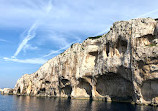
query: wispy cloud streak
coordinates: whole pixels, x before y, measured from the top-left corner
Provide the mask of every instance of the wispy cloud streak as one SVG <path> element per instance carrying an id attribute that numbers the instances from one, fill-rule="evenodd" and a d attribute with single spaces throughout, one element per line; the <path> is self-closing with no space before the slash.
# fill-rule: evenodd
<path id="1" fill-rule="evenodd" d="M 15 58 L 27 44 L 28 42 L 29 41 L 34 38 L 36 34 L 36 30 L 38 26 L 38 22 L 35 22 L 28 31 L 26 36 L 21 43 L 14 54 L 13 58 Z"/>
<path id="2" fill-rule="evenodd" d="M 97 33 L 98 34 L 93 35 L 96 36 L 101 35 L 106 33 L 110 30 L 110 26 L 106 26 L 109 28 L 106 28 L 106 29 L 102 31 Z"/>
<path id="3" fill-rule="evenodd" d="M 3 39 L 0 38 L 0 42 L 9 42 L 7 40 Z"/>
<path id="4" fill-rule="evenodd" d="M 76 41 L 72 42 L 61 48 L 57 50 L 51 50 L 50 53 L 47 54 L 42 57 L 47 57 L 53 55 L 53 54 L 57 54 L 62 53 L 60 52 L 70 47 L 70 45 L 72 45 L 74 43 L 82 41 L 79 39 Z"/>
<path id="5" fill-rule="evenodd" d="M 46 60 L 41 58 L 26 59 L 22 60 L 24 59 L 18 59 L 16 58 L 21 51 L 24 50 L 26 53 L 26 49 L 30 49 L 33 50 L 39 48 L 37 47 L 32 47 L 32 46 L 28 44 L 28 42 L 36 37 L 36 31 L 40 24 L 43 20 L 44 17 L 47 16 L 52 9 L 52 0 L 49 0 L 47 7 L 45 8 L 45 12 L 46 12 L 44 16 L 41 17 L 32 24 L 32 26 L 28 29 L 29 30 L 24 32 L 27 32 L 26 35 L 18 47 L 16 51 L 12 57 L 10 58 L 4 57 L 3 60 L 7 61 L 11 61 L 15 62 L 24 63 L 39 64 L 42 64 L 46 62 Z M 4 41 L 5 40 L 1 40 L 0 38 L 0 41 Z"/>
<path id="6" fill-rule="evenodd" d="M 16 62 L 23 63 L 36 64 L 43 64 L 48 60 L 40 58 L 26 59 L 22 59 L 10 58 L 4 57 L 3 60 L 8 61 Z"/>
<path id="7" fill-rule="evenodd" d="M 139 18 L 147 16 L 154 13 L 158 12 L 158 9 L 157 9 L 150 11 L 141 15 L 135 18 Z"/>
<path id="8" fill-rule="evenodd" d="M 16 51 L 12 57 L 12 58 L 16 58 L 16 57 L 21 51 L 24 47 L 26 47 L 28 42 L 33 39 L 36 35 L 36 29 L 37 29 L 39 25 L 42 20 L 40 19 L 38 20 L 34 23 L 33 24 L 28 31 L 26 36 L 18 47 Z M 46 15 L 45 16 L 51 11 L 52 7 L 52 3 L 51 2 L 53 1 L 49 0 L 48 4 L 46 8 Z"/>
<path id="9" fill-rule="evenodd" d="M 26 32 L 24 38 L 19 45 L 13 55 L 12 59 L 16 59 L 20 56 L 18 56 L 22 51 L 26 52 L 28 50 L 35 50 L 39 48 L 44 49 L 46 49 L 41 47 L 46 43 L 42 40 L 42 39 L 46 41 L 46 42 L 50 42 L 49 38 L 45 35 L 49 34 L 53 37 L 50 37 L 51 41 L 53 44 L 51 48 L 53 48 L 59 47 L 58 51 L 53 49 L 47 54 L 43 56 L 46 57 L 59 53 L 65 49 L 67 49 L 72 43 L 69 44 L 69 42 L 74 40 L 74 36 L 68 36 L 64 34 L 60 36 L 58 35 L 60 34 L 53 35 L 49 32 L 44 31 L 49 29 L 53 32 L 61 31 L 65 32 L 79 34 L 83 40 L 83 35 L 81 34 L 86 33 L 87 36 L 92 35 L 97 36 L 95 35 L 100 35 L 107 32 L 109 30 L 108 25 L 110 25 L 112 21 L 118 20 L 122 20 L 122 16 L 128 16 L 125 18 L 134 18 L 136 14 L 137 15 L 141 13 L 145 10 L 151 9 L 153 11 L 151 11 L 141 15 L 138 17 L 143 17 L 149 15 L 155 15 L 152 13 L 154 13 L 158 12 L 158 8 L 157 10 L 154 2 L 150 3 L 152 4 L 146 4 L 152 8 L 148 8 L 144 5 L 136 7 L 137 3 L 133 2 L 132 4 L 126 5 L 128 2 L 124 0 L 116 4 L 116 2 L 112 1 L 108 2 L 109 6 L 108 7 L 108 8 L 103 5 L 107 2 L 103 0 L 90 2 L 88 1 L 82 0 L 75 2 L 72 0 L 64 1 L 64 2 L 60 0 L 54 0 L 52 5 L 52 0 L 39 1 L 37 0 L 31 1 L 33 0 L 22 0 L 23 2 L 16 0 L 13 1 L 15 2 L 7 2 L 6 0 L 2 0 L 0 5 L 2 10 L 0 11 L 3 12 L 5 11 L 8 13 L 4 16 L 1 12 L 1 20 L 0 20 L 3 24 L 2 26 L 7 24 L 12 25 L 7 21 L 11 21 L 11 23 L 15 24 L 19 27 L 23 26 L 21 27 L 27 26 L 28 28 L 28 24 L 33 23 L 29 29 L 24 32 Z M 35 43 L 34 45 L 30 44 L 31 40 L 36 39 L 36 34 L 38 28 L 39 33 L 38 40 L 36 41 L 31 41 Z M 40 45 L 38 44 L 40 39 L 39 38 L 43 38 L 41 39 L 41 43 Z M 120 7 L 120 4 L 126 6 L 128 7 Z M 7 3 L 8 3 L 7 8 L 3 5 Z M 128 15 L 129 11 L 133 12 L 131 13 L 133 14 Z M 19 7 L 15 7 L 15 3 L 17 6 L 17 2 Z M 23 22 L 27 20 L 29 23 Z M 10 11 L 14 9 L 13 13 Z M 21 19 L 21 22 L 17 21 Z M 105 26 L 107 26 L 107 29 L 105 29 Z M 48 46 L 45 46 L 50 48 L 47 44 L 46 44 Z M 43 51 L 42 53 L 47 53 Z M 96 5 L 98 6 L 100 7 L 96 7 Z M 32 22 L 37 21 L 34 23 Z M 142 3 L 141 0 L 140 3 Z M 134 8 L 132 7 L 135 6 Z M 24 25 L 19 25 L 22 24 Z"/>

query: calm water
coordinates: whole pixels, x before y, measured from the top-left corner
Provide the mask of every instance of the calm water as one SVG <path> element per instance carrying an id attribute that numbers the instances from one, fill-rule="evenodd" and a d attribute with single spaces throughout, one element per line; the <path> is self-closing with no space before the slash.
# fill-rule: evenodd
<path id="1" fill-rule="evenodd" d="M 98 101 L 80 100 L 74 100 L 76 99 L 71 100 L 55 98 L 43 98 L 24 96 L 10 96 L 6 95 L 4 96 L 0 95 L 0 111 L 158 111 L 158 107 L 145 106 L 133 105 L 125 103 L 107 103 L 102 101 Z"/>

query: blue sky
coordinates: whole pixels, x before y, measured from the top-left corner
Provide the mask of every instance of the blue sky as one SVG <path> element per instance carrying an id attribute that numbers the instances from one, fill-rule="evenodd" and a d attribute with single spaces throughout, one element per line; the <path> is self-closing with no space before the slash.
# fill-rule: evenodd
<path id="1" fill-rule="evenodd" d="M 150 0 L 86 0 L 29 0 L 0 0 L 0 88 L 7 87 L 14 87 L 17 80 L 19 78 L 24 74 L 28 73 L 29 74 L 34 72 L 44 63 L 49 59 L 57 55 L 62 52 L 69 47 L 72 43 L 81 42 L 89 36 L 93 36 L 102 34 L 108 31 L 113 22 L 124 20 L 128 20 L 134 18 L 147 17 L 158 18 L 158 6 L 157 8 L 158 1 L 156 0 L 148 1 Z"/>

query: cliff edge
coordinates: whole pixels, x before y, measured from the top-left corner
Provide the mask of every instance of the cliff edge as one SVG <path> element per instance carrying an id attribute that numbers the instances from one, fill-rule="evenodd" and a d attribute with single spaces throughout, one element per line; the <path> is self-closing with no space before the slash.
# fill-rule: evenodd
<path id="1" fill-rule="evenodd" d="M 91 37 L 87 39 L 81 44 L 77 43 L 72 45 L 71 47 L 61 54 L 51 59 L 46 63 L 40 67 L 38 71 L 32 74 L 26 74 L 19 79 L 16 84 L 13 93 L 17 95 L 45 96 L 65 97 L 78 98 L 104 99 L 107 101 L 125 101 L 134 102 L 138 104 L 147 104 L 158 105 L 158 24 L 156 20 L 151 18 L 140 18 L 138 19 L 134 19 L 127 21 L 123 21 L 115 22 L 108 33 L 103 35 L 100 37 Z"/>

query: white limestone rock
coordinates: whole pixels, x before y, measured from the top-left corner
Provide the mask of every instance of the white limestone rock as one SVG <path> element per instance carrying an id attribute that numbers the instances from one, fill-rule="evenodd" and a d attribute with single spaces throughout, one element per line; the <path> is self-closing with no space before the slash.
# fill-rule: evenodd
<path id="1" fill-rule="evenodd" d="M 77 43 L 72 45 L 71 47 L 61 54 L 51 59 L 46 63 L 40 67 L 38 71 L 30 75 L 26 74 L 21 78 L 17 82 L 14 89 L 14 94 L 41 96 L 71 97 L 76 98 L 105 98 L 109 101 L 124 101 L 135 102 L 139 104 L 157 104 L 158 90 L 158 43 L 157 45 L 158 34 L 157 21 L 151 18 L 142 18 L 138 19 L 134 19 L 127 21 L 121 21 L 114 23 L 109 32 L 101 37 L 95 38 L 90 38 L 86 40 L 81 44 Z"/>
<path id="2" fill-rule="evenodd" d="M 12 96 L 13 92 L 13 89 L 9 88 L 5 88 L 0 90 L 1 94 L 5 95 L 6 94 L 11 94 Z"/>

